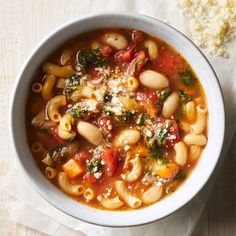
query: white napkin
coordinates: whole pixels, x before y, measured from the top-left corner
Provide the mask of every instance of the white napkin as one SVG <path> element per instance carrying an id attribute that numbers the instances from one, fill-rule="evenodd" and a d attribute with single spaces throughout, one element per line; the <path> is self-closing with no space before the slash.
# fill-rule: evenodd
<path id="1" fill-rule="evenodd" d="M 57 236 L 66 235 L 81 235 L 111 236 L 125 235 L 130 236 L 175 235 L 190 235 L 201 213 L 205 203 L 208 197 L 217 173 L 217 169 L 210 181 L 200 193 L 187 205 L 170 216 L 157 222 L 148 225 L 130 228 L 121 228 L 123 229 L 101 227 L 88 224 L 66 215 L 53 207 L 38 195 L 26 181 L 18 167 L 14 164 L 8 171 L 8 175 L 5 178 L 5 182 L 8 186 L 9 192 L 11 196 L 8 206 L 9 218 L 15 221 L 48 234 Z M 101 0 L 97 1 L 89 0 L 72 0 L 69 5 L 74 8 L 68 9 L 68 19 L 71 19 L 71 15 L 78 16 L 76 8 L 82 6 L 84 13 L 97 13 L 107 11 L 121 11 L 136 12 L 154 17 L 162 20 L 173 26 L 191 38 L 187 25 L 187 21 L 175 4 L 174 0 L 138 0 L 134 1 L 122 0 L 117 1 L 111 0 Z M 236 96 L 233 91 L 236 91 L 236 82 L 233 77 L 236 77 L 236 69 L 235 65 L 236 59 L 236 49 L 235 42 L 230 44 L 229 49 L 231 56 L 229 59 L 218 58 L 211 56 L 208 57 L 216 72 L 223 90 L 226 106 L 226 122 L 227 126 L 226 133 L 226 144 L 218 166 L 219 167 L 222 161 L 235 129 L 234 121 L 236 116 L 236 113 L 234 109 L 236 101 Z M 44 14 L 49 16 L 52 9 L 47 9 L 49 10 Z M 60 14 L 60 9 L 57 8 L 58 14 Z M 13 158 L 12 163 L 16 162 Z M 0 187 L 4 188 L 4 184 Z"/>

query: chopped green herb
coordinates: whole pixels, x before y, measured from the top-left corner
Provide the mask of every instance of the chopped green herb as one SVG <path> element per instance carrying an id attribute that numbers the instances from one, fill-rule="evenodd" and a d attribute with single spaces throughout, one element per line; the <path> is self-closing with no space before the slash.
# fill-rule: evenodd
<path id="1" fill-rule="evenodd" d="M 145 120 L 145 114 L 142 113 L 141 115 L 140 113 L 136 120 L 136 124 L 140 126 L 142 126 L 144 124 Z"/>
<path id="2" fill-rule="evenodd" d="M 158 107 L 161 107 L 162 106 L 164 101 L 166 100 L 170 93 L 170 89 L 168 87 L 166 88 L 165 88 L 157 93 L 157 97 L 159 98 L 159 101 L 154 104 Z"/>
<path id="3" fill-rule="evenodd" d="M 168 87 L 164 89 L 159 92 L 158 97 L 161 102 L 164 102 L 166 100 L 170 93 L 170 91 L 169 87 Z"/>
<path id="4" fill-rule="evenodd" d="M 112 97 L 113 96 L 107 93 L 104 95 L 103 101 L 106 103 L 111 101 Z"/>
<path id="5" fill-rule="evenodd" d="M 190 96 L 185 92 L 183 90 L 179 90 L 178 92 L 180 97 L 180 102 L 181 104 L 185 104 L 189 102 L 190 100 L 191 102 L 191 96 Z"/>
<path id="6" fill-rule="evenodd" d="M 73 107 L 70 111 L 71 116 L 75 118 L 82 118 L 87 114 L 87 110 L 79 106 L 75 107 Z"/>
<path id="7" fill-rule="evenodd" d="M 68 156 L 68 155 L 69 154 L 65 153 L 60 157 L 60 161 L 63 162 L 66 160 L 67 160 Z"/>
<path id="8" fill-rule="evenodd" d="M 162 151 L 159 147 L 159 149 L 151 149 L 150 154 L 151 156 L 157 159 L 161 158 L 162 156 Z"/>
<path id="9" fill-rule="evenodd" d="M 164 128 L 159 130 L 158 131 L 155 137 L 156 139 L 157 144 L 158 146 L 162 146 L 165 145 L 168 132 L 169 132 L 168 129 Z"/>
<path id="10" fill-rule="evenodd" d="M 134 118 L 135 114 L 135 112 L 133 111 L 126 111 L 123 115 L 123 120 L 127 123 L 128 123 Z"/>
<path id="11" fill-rule="evenodd" d="M 181 78 L 181 82 L 187 87 L 193 87 L 195 84 L 196 80 L 190 69 L 186 69 L 185 72 L 180 72 L 179 74 Z"/>
<path id="12" fill-rule="evenodd" d="M 86 166 L 87 172 L 88 172 L 92 174 L 94 174 L 100 171 L 102 167 L 101 160 L 102 159 L 95 158 L 93 159 L 86 164 Z"/>
<path id="13" fill-rule="evenodd" d="M 101 55 L 103 54 L 101 54 L 102 48 L 93 50 L 91 49 L 80 52 L 79 55 L 78 61 L 85 71 L 91 66 L 98 67 L 100 67 L 108 63 L 109 63 L 109 59 Z"/>
<path id="14" fill-rule="evenodd" d="M 70 93 L 80 88 L 80 76 L 76 75 L 72 75 L 69 79 L 69 80 L 64 89 L 63 93 L 66 94 Z"/>
<path id="15" fill-rule="evenodd" d="M 163 105 L 163 102 L 159 101 L 154 104 L 159 108 Z"/>
<path id="16" fill-rule="evenodd" d="M 160 156 L 162 157 L 158 158 L 158 160 L 161 165 L 165 165 L 169 163 L 169 160 L 164 156 Z"/>

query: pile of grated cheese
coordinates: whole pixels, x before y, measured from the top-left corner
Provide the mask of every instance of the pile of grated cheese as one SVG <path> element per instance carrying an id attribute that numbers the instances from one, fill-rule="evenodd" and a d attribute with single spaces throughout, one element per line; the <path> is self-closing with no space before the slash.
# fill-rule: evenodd
<path id="1" fill-rule="evenodd" d="M 185 16 L 187 16 L 190 20 L 190 30 L 193 36 L 193 40 L 196 44 L 198 46 L 205 49 L 207 53 L 215 55 L 224 57 L 228 57 L 229 55 L 226 48 L 226 43 L 233 38 L 236 34 L 236 0 L 180 0 L 179 5 L 182 9 Z"/>

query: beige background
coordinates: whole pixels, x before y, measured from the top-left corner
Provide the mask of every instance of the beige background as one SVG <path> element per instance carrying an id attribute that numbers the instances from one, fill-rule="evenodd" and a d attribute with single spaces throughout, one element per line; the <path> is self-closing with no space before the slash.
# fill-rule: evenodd
<path id="1" fill-rule="evenodd" d="M 7 128 L 9 95 L 18 71 L 23 62 L 37 42 L 47 33 L 64 22 L 87 12 L 90 7 L 88 1 L 84 0 L 83 4 L 78 6 L 76 0 L 62 1 L 37 0 L 32 1 L 28 0 L 4 0 L 0 0 L 0 115 L 0 131 L 1 129 L 0 138 L 0 225 L 0 235 L 15 235 L 19 236 L 32 235 L 46 235 L 11 221 L 7 220 L 7 212 L 6 205 L 8 198 L 3 181 L 11 162 L 9 158 L 11 154 L 11 148 L 8 143 L 8 132 Z M 194 231 L 194 235 L 207 235 L 214 236 L 225 235 L 227 236 L 236 235 L 236 147 L 232 144 L 228 155 L 206 207 Z M 97 5 L 100 0 L 96 0 Z M 236 141 L 236 135 L 233 140 Z"/>

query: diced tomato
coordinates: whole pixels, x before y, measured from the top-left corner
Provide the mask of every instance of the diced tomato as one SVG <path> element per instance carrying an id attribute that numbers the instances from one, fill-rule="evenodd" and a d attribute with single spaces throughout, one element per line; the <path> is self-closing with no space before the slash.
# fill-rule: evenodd
<path id="1" fill-rule="evenodd" d="M 112 51 L 112 48 L 108 46 L 105 46 L 102 50 L 101 55 L 105 57 L 109 57 Z"/>
<path id="2" fill-rule="evenodd" d="M 142 41 L 143 37 L 143 32 L 142 31 L 134 30 L 132 33 L 132 39 L 135 44 L 136 44 Z"/>
<path id="3" fill-rule="evenodd" d="M 103 160 L 105 164 L 104 163 L 105 174 L 110 177 L 113 175 L 117 167 L 118 159 L 118 153 L 116 149 L 112 148 L 109 148 L 104 150 L 102 156 L 102 160 Z"/>
<path id="4" fill-rule="evenodd" d="M 52 128 L 48 128 L 50 129 L 48 130 L 51 135 L 56 142 L 61 145 L 65 146 L 66 145 L 66 141 L 60 138 L 58 134 L 58 128 L 50 127 Z"/>
<path id="5" fill-rule="evenodd" d="M 88 72 L 88 73 L 91 77 L 93 79 L 97 78 L 99 76 L 100 72 L 94 68 L 90 68 Z"/>
<path id="6" fill-rule="evenodd" d="M 163 73 L 169 76 L 170 77 L 178 78 L 178 72 L 182 70 L 183 68 L 183 63 L 178 55 L 172 51 L 165 48 L 166 49 L 164 49 L 160 51 L 160 55 L 157 58 L 156 62 L 158 71 Z"/>
<path id="7" fill-rule="evenodd" d="M 134 52 L 135 46 L 136 45 L 132 45 L 127 48 L 123 50 L 119 51 L 115 54 L 114 59 L 118 62 L 130 62 L 132 60 Z"/>
<path id="8" fill-rule="evenodd" d="M 140 73 L 142 69 L 145 64 L 147 59 L 144 51 L 139 51 L 136 55 L 134 59 L 132 60 L 128 69 L 127 75 L 128 73 L 128 75 L 138 77 L 138 76 Z"/>
<path id="9" fill-rule="evenodd" d="M 140 103 L 143 105 L 144 109 L 148 112 L 146 113 L 152 117 L 156 117 L 156 113 L 157 114 L 159 109 L 158 108 L 155 104 L 157 101 L 158 103 L 158 98 L 155 92 L 149 89 L 144 88 L 143 90 L 138 93 L 138 97 L 140 98 Z"/>
<path id="10" fill-rule="evenodd" d="M 88 182 L 91 183 L 93 183 L 97 181 L 98 179 L 92 174 L 87 172 L 84 176 L 83 179 Z"/>
<path id="11" fill-rule="evenodd" d="M 171 124 L 169 128 L 168 127 L 169 132 L 167 136 L 167 140 L 165 146 L 167 148 L 173 147 L 180 139 L 179 133 L 178 126 L 175 120 L 173 119 L 171 119 Z"/>
<path id="12" fill-rule="evenodd" d="M 75 154 L 74 158 L 77 162 L 82 163 L 83 163 L 87 160 L 90 160 L 91 158 L 91 154 L 87 151 L 82 151 L 80 152 L 76 154 Z"/>
<path id="13" fill-rule="evenodd" d="M 145 95 L 146 97 L 150 99 L 150 100 L 154 105 L 157 101 L 158 103 L 159 98 L 158 100 L 157 93 L 156 92 L 152 90 L 147 88 L 143 88 L 142 91 Z"/>
<path id="14" fill-rule="evenodd" d="M 103 117 L 99 118 L 98 122 L 99 126 L 102 130 L 102 132 L 106 134 L 110 133 L 113 128 L 113 121 L 111 117 L 105 116 L 101 116 Z"/>

